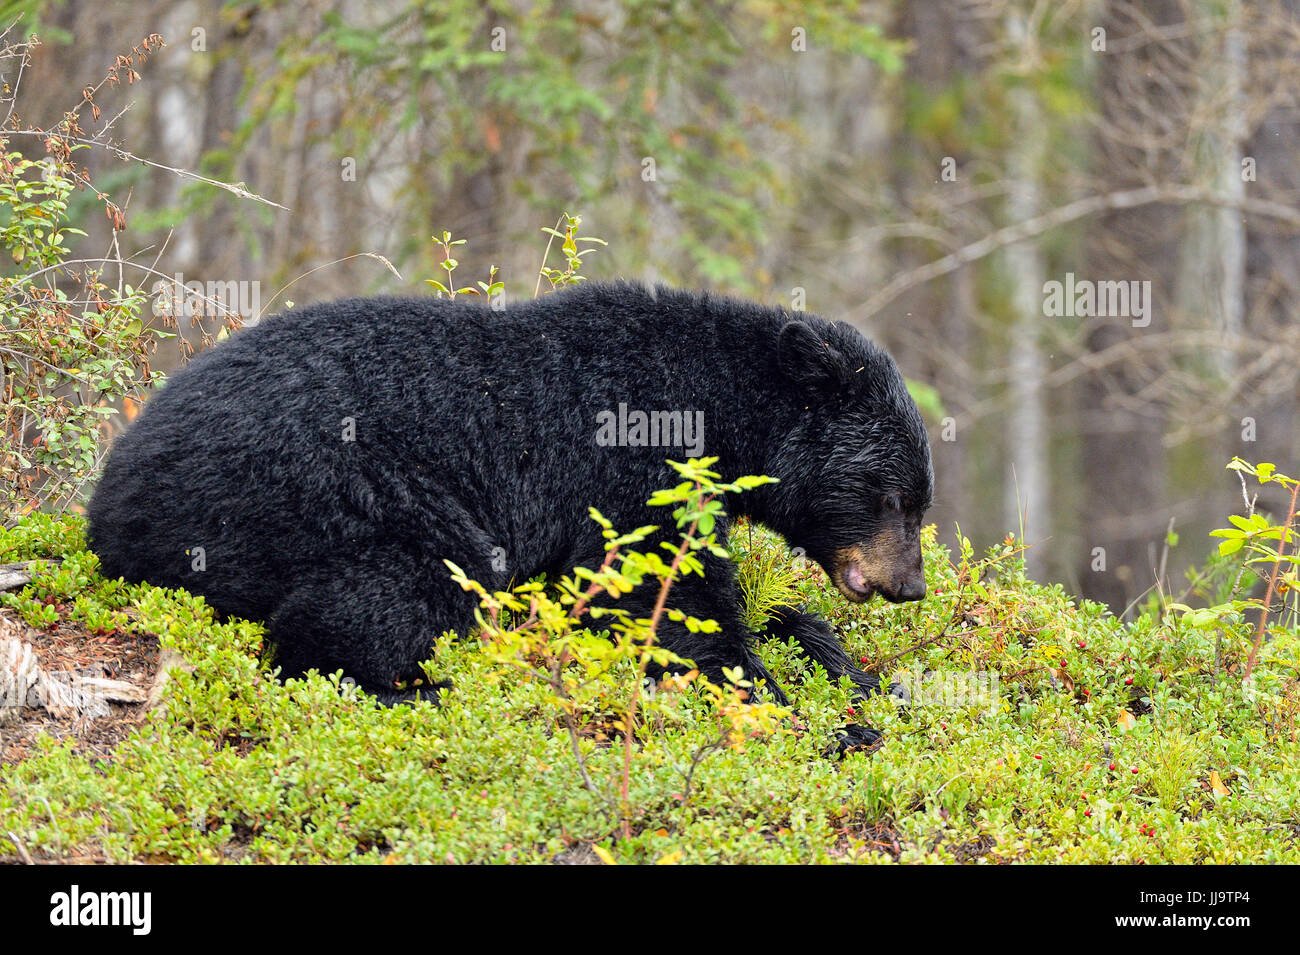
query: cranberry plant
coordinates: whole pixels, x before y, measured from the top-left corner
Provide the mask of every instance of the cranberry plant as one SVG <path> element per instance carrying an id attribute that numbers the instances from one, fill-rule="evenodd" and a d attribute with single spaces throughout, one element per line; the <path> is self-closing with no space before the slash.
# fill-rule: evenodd
<path id="1" fill-rule="evenodd" d="M 1239 599 L 1205 609 L 1201 613 L 1258 611 L 1256 622 L 1243 674 L 1244 681 L 1251 679 L 1261 647 L 1267 639 L 1276 636 L 1283 620 L 1289 617 L 1289 627 L 1294 630 L 1300 608 L 1296 596 L 1300 591 L 1300 557 L 1297 553 L 1297 494 L 1300 490 L 1300 480 L 1280 473 L 1271 462 L 1252 465 L 1235 456 L 1227 467 L 1241 474 L 1247 506 L 1247 515 L 1230 515 L 1229 519 L 1233 526 L 1212 531 L 1211 536 L 1222 538 L 1218 548 L 1221 556 L 1245 552 L 1247 566 L 1259 568 L 1258 575 L 1266 581 L 1264 596 Z M 1252 476 L 1260 487 L 1277 485 L 1290 494 L 1285 518 L 1279 521 L 1255 509 L 1255 500 L 1246 494 L 1245 479 Z M 1275 626 L 1270 625 L 1271 615 L 1277 622 Z"/>

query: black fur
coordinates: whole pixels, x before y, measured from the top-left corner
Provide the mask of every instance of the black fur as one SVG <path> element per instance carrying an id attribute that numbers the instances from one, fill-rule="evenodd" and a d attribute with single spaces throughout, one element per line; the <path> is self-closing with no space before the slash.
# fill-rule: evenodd
<path id="1" fill-rule="evenodd" d="M 651 492 L 679 480 L 664 461 L 689 456 L 683 447 L 606 447 L 595 442 L 599 412 L 628 408 L 704 413 L 703 454 L 719 456 L 723 477 L 765 473 L 782 481 L 727 501 L 727 510 L 767 524 L 832 571 L 838 552 L 892 527 L 914 565 L 874 582 L 891 599 L 909 599 L 900 579 L 920 572 L 916 532 L 933 487 L 929 449 L 921 419 L 891 358 L 847 325 L 705 294 L 627 284 L 591 284 L 497 311 L 475 304 L 416 298 L 353 299 L 295 309 L 232 336 L 179 371 L 115 445 L 90 506 L 90 537 L 105 574 L 198 592 L 223 613 L 265 621 L 284 676 L 339 669 L 387 702 L 409 698 L 434 639 L 444 631 L 468 632 L 473 622 L 473 598 L 450 581 L 443 559 L 451 559 L 489 589 L 602 561 L 602 540 L 586 509 L 593 504 L 620 529 L 673 522 L 667 510 L 646 507 Z M 665 622 L 660 641 L 716 679 L 722 667 L 740 665 L 778 701 L 785 698 L 752 650 L 757 636 L 740 623 L 740 599 L 730 563 L 708 556 L 706 578 L 690 577 L 675 585 L 672 603 L 695 616 L 719 621 L 721 633 L 702 636 Z M 865 691 L 877 685 L 853 666 L 824 621 L 791 614 L 764 635 L 798 637 L 807 653 L 837 676 L 847 672 Z M 633 593 L 623 605 L 648 614 L 654 594 Z M 344 441 L 345 419 L 355 419 L 355 440 Z"/>

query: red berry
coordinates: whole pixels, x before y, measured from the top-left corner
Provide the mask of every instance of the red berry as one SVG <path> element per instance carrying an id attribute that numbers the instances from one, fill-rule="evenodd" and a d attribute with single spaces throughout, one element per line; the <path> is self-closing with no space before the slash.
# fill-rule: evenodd
<path id="1" fill-rule="evenodd" d="M 1086 648 L 1086 642 L 1082 640 L 1078 642 L 1078 645 L 1081 649 Z"/>
<path id="2" fill-rule="evenodd" d="M 1042 756 L 1040 755 L 1036 755 L 1033 757 L 1037 760 L 1041 760 L 1042 758 Z"/>
<path id="3" fill-rule="evenodd" d="M 1137 767 L 1133 767 L 1131 771 L 1133 774 L 1137 774 L 1139 770 L 1138 769 Z"/>
<path id="4" fill-rule="evenodd" d="M 1114 763 L 1110 763 L 1108 767 L 1110 771 L 1112 771 L 1116 770 L 1116 766 Z"/>
<path id="5" fill-rule="evenodd" d="M 1084 817 L 1090 817 L 1092 814 L 1091 808 L 1084 811 Z"/>
<path id="6" fill-rule="evenodd" d="M 1090 694 L 1090 690 L 1086 688 L 1082 691 L 1085 696 L 1091 695 Z"/>
<path id="7" fill-rule="evenodd" d="M 848 715 L 855 715 L 856 712 L 854 707 L 850 706 L 846 708 Z"/>
<path id="8" fill-rule="evenodd" d="M 1125 685 L 1128 686 L 1133 684 L 1133 679 L 1130 675 L 1125 681 Z"/>
<path id="9" fill-rule="evenodd" d="M 860 658 L 860 663 L 865 664 L 869 663 L 868 657 L 864 656 Z"/>

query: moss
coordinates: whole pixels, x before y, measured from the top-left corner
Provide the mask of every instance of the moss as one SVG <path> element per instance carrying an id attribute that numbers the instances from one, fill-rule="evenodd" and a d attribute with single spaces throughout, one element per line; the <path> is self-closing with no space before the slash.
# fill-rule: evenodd
<path id="1" fill-rule="evenodd" d="M 108 761 L 86 759 L 49 740 L 24 762 L 0 767 L 0 831 L 13 832 L 34 857 L 164 861 L 533 862 L 597 859 L 593 845 L 619 861 L 748 862 L 917 861 L 1007 862 L 1297 862 L 1298 850 L 1296 633 L 1282 633 L 1267 648 L 1249 692 L 1229 674 L 1246 634 L 1230 633 L 1216 667 L 1213 638 L 1181 621 L 1121 623 L 1095 604 L 1076 605 L 1061 589 L 1026 581 L 1014 541 L 978 559 L 966 547 L 954 558 L 926 531 L 930 597 L 917 605 L 848 605 L 829 588 L 819 569 L 789 558 L 781 541 L 757 528 L 734 537 L 742 560 L 790 574 L 802 600 L 836 624 L 854 656 L 887 663 L 882 671 L 913 688 L 913 703 L 904 710 L 886 697 L 851 705 L 847 686 L 832 686 L 786 645 L 766 645 L 763 660 L 795 693 L 799 718 L 789 731 L 749 741 L 742 750 L 712 747 L 718 729 L 705 700 L 688 689 L 655 725 L 643 726 L 629 779 L 636 824 L 626 838 L 598 788 L 617 779 L 623 755 L 592 723 L 581 744 L 597 793 L 585 788 L 542 685 L 493 664 L 474 641 L 440 640 L 434 669 L 456 685 L 443 702 L 384 709 L 329 676 L 278 684 L 259 661 L 261 627 L 242 621 L 218 621 L 201 598 L 101 579 L 78 520 L 34 516 L 0 535 L 7 561 L 61 555 L 62 567 L 39 570 L 31 585 L 2 599 L 25 616 L 55 606 L 61 618 L 155 634 L 195 665 Z M 822 755 L 837 724 L 857 718 L 885 730 L 883 748 L 834 760 Z M 981 695 L 972 673 L 995 676 L 996 699 Z"/>

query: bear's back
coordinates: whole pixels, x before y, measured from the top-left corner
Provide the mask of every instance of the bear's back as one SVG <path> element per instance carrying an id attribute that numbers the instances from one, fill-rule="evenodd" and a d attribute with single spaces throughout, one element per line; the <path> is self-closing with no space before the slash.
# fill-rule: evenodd
<path id="1" fill-rule="evenodd" d="M 564 552 L 564 535 L 587 526 L 586 507 L 598 503 L 609 518 L 635 517 L 652 491 L 673 479 L 663 459 L 687 457 L 684 449 L 620 447 L 616 452 L 596 454 L 597 415 L 627 408 L 706 415 L 710 453 L 751 442 L 780 418 L 782 398 L 770 348 L 789 313 L 701 293 L 620 283 L 587 285 L 497 310 L 478 303 L 424 298 L 358 298 L 296 308 L 236 333 L 177 372 L 115 443 L 89 509 L 91 542 L 107 575 L 199 590 L 225 612 L 262 618 L 304 566 L 369 538 L 420 549 L 435 539 L 461 541 L 479 535 L 527 546 L 543 562 Z M 801 392 L 791 396 L 791 407 L 807 404 Z"/>

